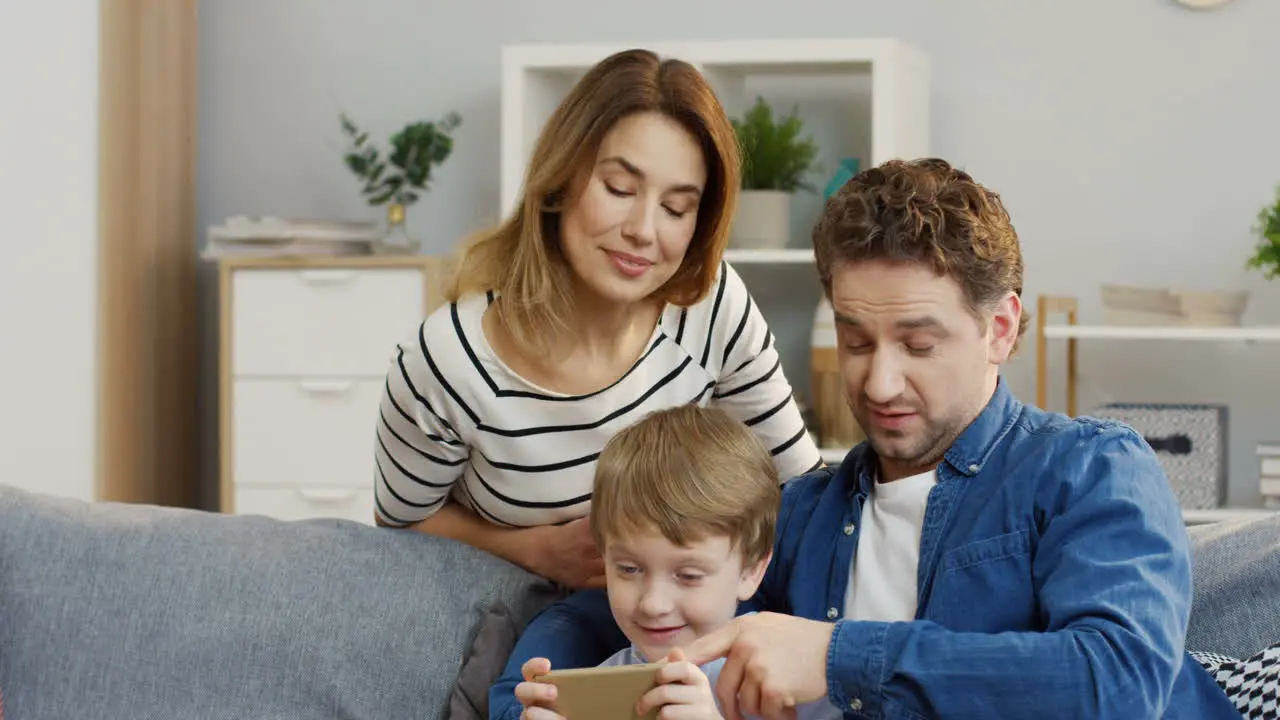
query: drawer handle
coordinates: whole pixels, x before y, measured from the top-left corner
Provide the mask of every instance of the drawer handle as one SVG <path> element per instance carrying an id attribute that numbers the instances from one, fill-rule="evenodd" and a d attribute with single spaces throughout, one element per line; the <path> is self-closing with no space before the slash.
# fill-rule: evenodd
<path id="1" fill-rule="evenodd" d="M 335 503 L 346 501 L 354 498 L 356 491 L 345 489 L 329 489 L 299 488 L 298 492 L 304 499 L 312 502 Z"/>
<path id="2" fill-rule="evenodd" d="M 336 394 L 345 392 L 352 388 L 354 383 L 350 381 L 334 381 L 304 380 L 299 382 L 299 386 L 305 392 L 312 394 Z"/>
<path id="3" fill-rule="evenodd" d="M 336 284 L 346 282 L 355 277 L 355 272 L 351 270 L 339 269 L 304 269 L 298 271 L 299 277 L 305 282 L 313 284 Z"/>

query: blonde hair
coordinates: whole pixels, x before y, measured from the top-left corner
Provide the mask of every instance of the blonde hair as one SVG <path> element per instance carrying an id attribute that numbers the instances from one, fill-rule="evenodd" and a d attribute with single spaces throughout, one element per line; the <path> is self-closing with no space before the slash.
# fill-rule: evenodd
<path id="1" fill-rule="evenodd" d="M 727 536 L 749 564 L 765 559 L 772 550 L 780 502 L 779 473 L 766 446 L 740 421 L 722 410 L 686 405 L 654 412 L 616 434 L 606 445 L 597 462 L 589 522 L 601 549 L 609 538 L 636 531 L 656 530 L 678 546 L 712 535 Z"/>
<path id="2" fill-rule="evenodd" d="M 681 267 L 655 294 L 653 299 L 681 306 L 692 305 L 706 296 L 712 286 L 725 249 L 740 184 L 740 153 L 732 125 L 707 81 L 691 64 L 675 59 L 661 60 L 654 52 L 637 49 L 612 54 L 588 71 L 558 106 L 542 130 L 526 170 L 522 193 L 515 210 L 499 225 L 474 237 L 464 246 L 445 297 L 451 303 L 466 295 L 496 291 L 504 300 L 496 305 L 500 319 L 517 343 L 528 352 L 547 353 L 574 310 L 571 272 L 559 245 L 559 216 L 569 193 L 593 164 L 605 135 L 624 117 L 643 112 L 658 112 L 675 120 L 699 141 L 708 171 L 694 234 Z"/>

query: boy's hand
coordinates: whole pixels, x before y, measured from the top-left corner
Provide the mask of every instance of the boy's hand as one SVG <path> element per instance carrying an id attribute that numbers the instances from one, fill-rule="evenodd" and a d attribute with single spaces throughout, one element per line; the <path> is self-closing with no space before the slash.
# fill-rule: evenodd
<path id="1" fill-rule="evenodd" d="M 680 648 L 673 648 L 667 657 L 665 666 L 659 669 L 657 675 L 658 686 L 646 693 L 639 701 L 636 709 L 638 714 L 642 715 L 659 707 L 658 718 L 662 720 L 722 720 L 708 678 L 700 668 L 687 660 Z"/>
<path id="2" fill-rule="evenodd" d="M 550 661 L 545 658 L 533 658 L 522 664 L 522 675 L 524 680 L 515 687 L 514 693 L 517 699 L 525 708 L 520 716 L 522 720 L 564 720 L 564 718 L 549 708 L 556 698 L 557 686 L 547 683 L 536 682 L 532 679 L 551 671 Z"/>

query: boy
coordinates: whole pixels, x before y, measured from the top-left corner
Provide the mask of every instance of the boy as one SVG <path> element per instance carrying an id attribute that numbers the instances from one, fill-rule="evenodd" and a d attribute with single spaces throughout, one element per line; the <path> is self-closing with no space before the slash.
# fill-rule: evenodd
<path id="1" fill-rule="evenodd" d="M 771 558 L 780 499 L 779 476 L 769 452 L 746 426 L 723 411 L 689 405 L 656 412 L 618 433 L 602 450 L 595 473 L 590 522 L 605 561 L 608 597 L 613 616 L 632 644 L 604 662 L 604 666 L 666 661 L 658 676 L 659 685 L 641 699 L 636 710 L 642 714 L 653 708 L 679 705 L 681 718 L 722 718 L 712 691 L 722 660 L 699 667 L 685 660 L 682 648 L 733 620 L 739 603 L 754 596 Z M 558 718 L 549 708 L 557 688 L 529 680 L 552 669 L 546 658 L 532 658 L 522 667 L 525 680 L 514 690 L 529 720 Z M 841 717 L 835 707 L 823 700 L 800 709 L 800 718 Z"/>

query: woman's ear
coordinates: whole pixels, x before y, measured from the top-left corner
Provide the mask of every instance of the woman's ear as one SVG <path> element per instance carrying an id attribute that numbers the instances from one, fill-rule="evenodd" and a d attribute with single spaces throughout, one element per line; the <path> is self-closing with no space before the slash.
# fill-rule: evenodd
<path id="1" fill-rule="evenodd" d="M 744 602 L 754 596 L 762 581 L 772 557 L 771 551 L 758 561 L 743 567 L 740 579 L 738 597 L 739 601 Z"/>

